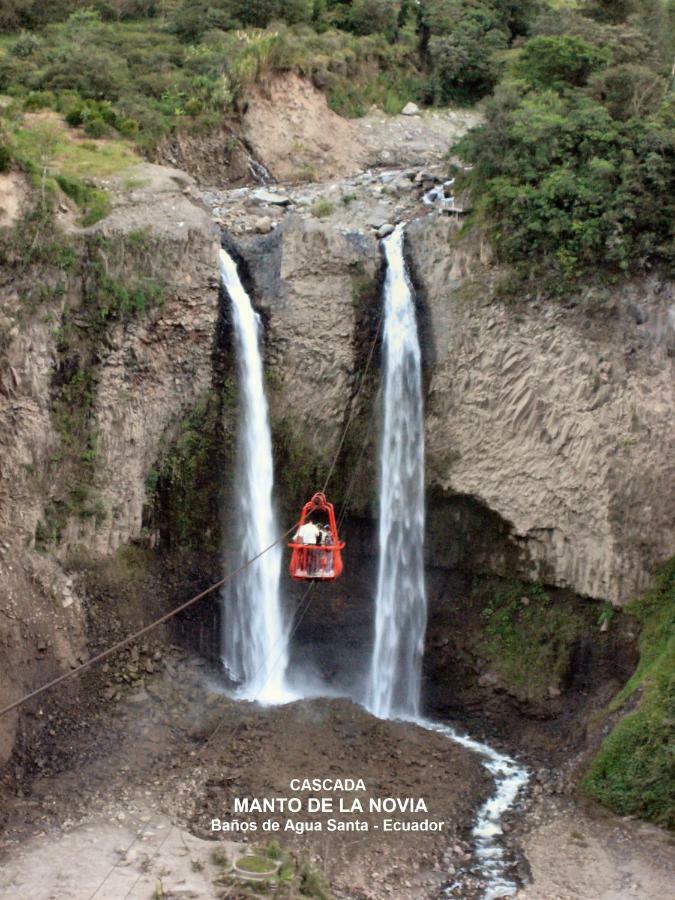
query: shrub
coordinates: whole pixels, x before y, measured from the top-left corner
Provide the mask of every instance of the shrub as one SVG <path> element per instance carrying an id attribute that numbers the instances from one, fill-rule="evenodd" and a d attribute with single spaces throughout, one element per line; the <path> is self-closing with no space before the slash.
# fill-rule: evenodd
<path id="1" fill-rule="evenodd" d="M 548 268 L 568 281 L 601 267 L 619 272 L 642 269 L 658 261 L 672 265 L 674 257 L 669 225 L 675 213 L 675 141 L 670 112 L 617 123 L 603 106 L 581 92 L 561 94 L 552 91 L 520 93 L 516 85 L 501 87 L 487 108 L 487 123 L 463 139 L 455 148 L 476 167 L 469 177 L 481 216 L 501 258 L 527 269 Z"/>
<path id="2" fill-rule="evenodd" d="M 431 99 L 444 103 L 453 100 L 471 102 L 490 92 L 498 80 L 499 67 L 494 53 L 507 47 L 509 38 L 508 17 L 493 5 L 488 3 L 471 4 L 446 0 L 431 0 L 417 8 L 420 39 L 420 53 L 431 73 Z"/>
<path id="3" fill-rule="evenodd" d="M 566 85 L 579 86 L 584 85 L 592 73 L 608 64 L 611 56 L 610 51 L 595 46 L 573 35 L 540 36 L 528 41 L 514 67 L 516 74 L 530 84 L 539 88 L 559 88 Z"/>
<path id="4" fill-rule="evenodd" d="M 330 216 L 334 210 L 334 204 L 326 198 L 320 198 L 311 206 L 311 213 L 316 217 L 321 218 Z"/>
<path id="5" fill-rule="evenodd" d="M 432 79 L 432 97 L 437 103 L 444 104 L 454 101 L 468 103 L 490 92 L 497 82 L 500 69 L 493 55 L 488 53 L 480 36 L 459 33 L 449 36 L 432 38 L 429 49 L 433 72 Z"/>
<path id="6" fill-rule="evenodd" d="M 355 0 L 350 4 L 340 4 L 335 7 L 330 17 L 330 21 L 336 26 L 357 35 L 384 34 L 390 41 L 395 38 L 398 28 L 398 12 L 395 4 L 388 0 Z"/>
<path id="7" fill-rule="evenodd" d="M 615 66 L 598 73 L 591 78 L 589 85 L 593 97 L 604 104 L 614 118 L 626 120 L 634 116 L 639 117 L 656 112 L 666 90 L 666 81 L 652 69 L 638 64 L 628 63 Z"/>
<path id="8" fill-rule="evenodd" d="M 12 158 L 11 153 L 9 149 L 5 143 L 0 143 L 0 172 L 7 172 L 11 168 Z"/>
<path id="9" fill-rule="evenodd" d="M 20 36 L 10 48 L 10 53 L 14 56 L 20 58 L 26 58 L 30 56 L 40 47 L 42 42 L 37 35 L 29 32 L 22 32 Z"/>
<path id="10" fill-rule="evenodd" d="M 78 179 L 59 174 L 54 177 L 62 191 L 75 202 L 82 211 L 82 225 L 86 227 L 91 226 L 106 216 L 110 210 L 110 199 L 105 191 L 85 184 Z"/>

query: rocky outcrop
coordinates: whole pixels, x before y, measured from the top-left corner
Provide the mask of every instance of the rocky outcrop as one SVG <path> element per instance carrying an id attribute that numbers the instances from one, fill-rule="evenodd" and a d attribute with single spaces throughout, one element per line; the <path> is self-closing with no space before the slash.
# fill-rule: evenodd
<path id="1" fill-rule="evenodd" d="M 673 353 L 673 286 L 654 278 L 607 289 L 605 298 L 568 302 L 496 302 L 493 287 L 494 272 L 485 253 L 470 240 L 451 248 L 457 226 L 450 219 L 419 220 L 408 229 L 410 251 L 428 317 L 433 346 L 426 349 L 430 362 L 427 408 L 427 474 L 429 485 L 449 494 L 470 495 L 511 524 L 513 540 L 525 551 L 525 576 L 574 589 L 577 593 L 621 603 L 641 591 L 675 546 L 674 502 Z"/>
<path id="2" fill-rule="evenodd" d="M 463 497 L 503 521 L 504 538 L 488 553 L 477 538 L 481 567 L 544 582 L 618 604 L 641 592 L 675 545 L 673 521 L 673 367 L 672 286 L 653 277 L 608 290 L 603 300 L 503 302 L 495 300 L 495 281 L 499 274 L 486 249 L 471 239 L 457 243 L 457 221 L 434 214 L 414 221 L 408 228 L 408 246 L 418 288 L 426 377 L 426 450 L 431 528 L 444 498 Z M 269 364 L 274 375 L 275 421 L 302 444 L 302 465 L 322 467 L 330 458 L 358 382 L 357 343 L 367 341 L 352 298 L 356 276 L 372 281 L 380 264 L 378 247 L 367 224 L 365 233 L 290 213 L 271 235 L 253 240 L 245 250 L 258 298 L 268 312 Z M 430 565 L 455 566 L 455 550 L 434 534 L 427 545 Z M 371 296 L 371 318 L 379 314 L 379 296 Z"/>
<path id="3" fill-rule="evenodd" d="M 293 433 L 295 444 L 307 454 L 305 462 L 327 468 L 335 452 L 360 374 L 358 367 L 358 290 L 360 285 L 373 283 L 379 264 L 377 241 L 371 236 L 342 234 L 323 222 L 291 215 L 272 235 L 255 240 L 243 250 L 253 276 L 256 299 L 267 315 L 266 338 L 270 376 L 271 410 L 274 428 Z"/>
<path id="4" fill-rule="evenodd" d="M 28 272 L 30 284 L 45 282 L 44 304 L 27 311 L 22 276 L 2 279 L 3 366 L 0 375 L 0 576 L 3 586 L 0 621 L 0 707 L 87 655 L 84 606 L 60 562 L 74 555 L 103 556 L 141 535 L 146 478 L 178 421 L 212 385 L 212 357 L 218 317 L 217 230 L 208 215 L 188 197 L 191 179 L 180 172 L 144 166 L 139 188 L 119 194 L 112 215 L 75 242 L 73 252 L 83 254 L 81 267 L 58 286 L 49 270 Z M 125 276 L 133 277 L 141 253 L 158 255 L 146 262 L 162 283 L 162 303 L 107 326 L 103 333 L 81 313 L 93 270 L 122 286 Z M 88 452 L 96 457 L 66 488 L 59 477 L 59 470 L 77 471 L 81 450 L 73 436 L 72 411 L 55 407 L 54 385 L 73 376 L 73 360 L 92 366 L 80 375 L 91 386 L 86 398 L 86 430 L 93 438 Z M 0 721 L 0 762 L 6 758 L 13 743 L 16 715 Z M 67 328 L 78 332 L 77 352 L 66 358 L 63 348 Z M 72 497 L 95 497 L 96 509 L 75 509 Z M 49 518 L 59 513 L 58 535 Z M 146 251 L 144 234 L 153 234 Z"/>

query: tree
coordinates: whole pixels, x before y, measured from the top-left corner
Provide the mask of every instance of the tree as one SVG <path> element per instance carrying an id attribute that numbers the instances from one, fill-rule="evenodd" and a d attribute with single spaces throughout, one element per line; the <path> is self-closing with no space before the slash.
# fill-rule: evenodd
<path id="1" fill-rule="evenodd" d="M 611 67 L 594 75 L 591 79 L 589 85 L 592 95 L 606 107 L 614 118 L 627 120 L 635 116 L 640 117 L 656 110 L 666 91 L 667 83 L 657 72 L 647 66 L 631 63 Z"/>
<path id="2" fill-rule="evenodd" d="M 488 106 L 486 125 L 465 137 L 456 148 L 474 167 L 470 176 L 475 199 L 501 258 L 535 271 L 543 266 L 570 280 L 603 267 L 621 271 L 641 270 L 657 261 L 672 266 L 675 262 L 671 225 L 675 214 L 675 132 L 671 113 L 666 109 L 651 117 L 633 118 L 625 123 L 612 119 L 607 109 L 581 91 L 530 91 L 523 95 L 514 84 L 499 89 Z"/>
<path id="3" fill-rule="evenodd" d="M 0 31 L 12 31 L 16 29 L 25 22 L 26 13 L 30 10 L 33 0 L 3 0 L 0 4 Z"/>
<path id="4" fill-rule="evenodd" d="M 528 41 L 514 66 L 515 73 L 533 86 L 542 88 L 551 87 L 558 88 L 565 85 L 578 86 L 584 85 L 592 73 L 607 65 L 612 55 L 607 49 L 598 47 L 572 35 L 561 36 L 539 36 Z"/>
<path id="5" fill-rule="evenodd" d="M 636 11 L 638 4 L 635 0 L 586 0 L 584 12 L 591 17 L 603 22 L 615 23 L 624 21 L 631 13 Z"/>

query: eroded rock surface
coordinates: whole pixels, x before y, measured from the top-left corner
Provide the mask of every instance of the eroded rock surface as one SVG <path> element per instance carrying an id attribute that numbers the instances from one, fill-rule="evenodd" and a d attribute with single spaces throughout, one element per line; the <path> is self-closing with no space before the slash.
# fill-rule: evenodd
<path id="1" fill-rule="evenodd" d="M 530 577 L 570 588 L 581 594 L 622 603 L 644 588 L 675 546 L 675 525 L 672 518 L 675 459 L 673 343 L 673 286 L 654 278 L 612 289 L 598 310 L 552 302 L 513 304 L 495 302 L 477 246 L 449 248 L 456 227 L 451 220 L 434 218 L 415 223 L 409 230 L 411 255 L 423 290 L 432 339 L 427 418 L 427 476 L 430 485 L 476 498 L 512 524 L 514 538 L 529 559 Z"/>

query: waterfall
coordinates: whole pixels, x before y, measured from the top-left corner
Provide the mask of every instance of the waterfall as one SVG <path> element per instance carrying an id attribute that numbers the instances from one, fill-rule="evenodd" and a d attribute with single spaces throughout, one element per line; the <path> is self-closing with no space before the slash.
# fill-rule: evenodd
<path id="1" fill-rule="evenodd" d="M 231 301 L 238 369 L 240 408 L 237 463 L 237 554 L 233 564 L 240 566 L 274 542 L 279 536 L 273 505 L 273 466 L 270 422 L 264 386 L 261 350 L 261 322 L 240 280 L 236 264 L 226 251 L 220 250 L 220 266 L 222 283 Z M 222 662 L 230 678 L 239 685 L 238 696 L 270 703 L 290 699 L 285 686 L 285 674 L 288 662 L 288 627 L 283 614 L 280 595 L 281 546 L 277 544 L 244 570 L 223 590 Z"/>
<path id="2" fill-rule="evenodd" d="M 426 623 L 426 601 L 423 560 L 424 522 L 424 442 L 420 347 L 411 285 L 406 271 L 403 250 L 404 227 L 401 223 L 383 243 L 387 266 L 384 295 L 384 406 L 380 464 L 379 558 L 375 621 L 375 638 L 366 703 L 371 712 L 379 717 L 416 716 L 419 711 L 421 669 Z"/>

